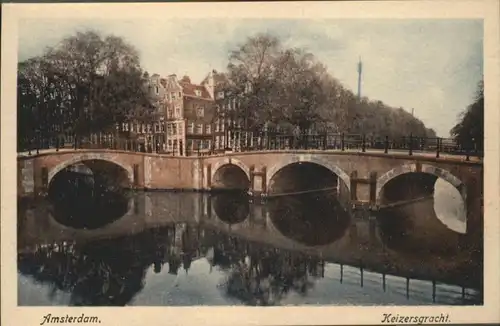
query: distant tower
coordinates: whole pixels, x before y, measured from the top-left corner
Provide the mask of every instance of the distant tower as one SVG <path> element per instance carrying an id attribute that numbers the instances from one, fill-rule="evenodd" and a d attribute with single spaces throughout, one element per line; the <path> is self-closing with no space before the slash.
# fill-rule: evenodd
<path id="1" fill-rule="evenodd" d="M 362 99 L 361 98 L 361 89 L 362 71 L 362 63 L 361 58 L 359 58 L 358 67 L 357 66 L 358 74 L 358 100 Z"/>

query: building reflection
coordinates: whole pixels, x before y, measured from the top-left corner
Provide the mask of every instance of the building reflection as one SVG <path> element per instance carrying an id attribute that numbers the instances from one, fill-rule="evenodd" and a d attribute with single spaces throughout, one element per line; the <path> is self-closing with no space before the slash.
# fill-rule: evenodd
<path id="1" fill-rule="evenodd" d="M 325 274 L 325 265 L 340 264 L 340 282 L 345 280 L 345 266 L 360 268 L 360 286 L 364 286 L 365 271 L 380 272 L 380 288 L 385 290 L 385 275 L 392 274 L 412 278 L 431 278 L 438 275 L 457 284 L 477 284 L 478 275 L 474 273 L 473 263 L 463 265 L 451 255 L 440 265 L 434 263 L 445 256 L 432 256 L 429 251 L 410 254 L 413 247 L 404 244 L 415 225 L 410 220 L 388 214 L 364 221 L 352 219 L 331 197 L 316 196 L 304 199 L 282 198 L 271 201 L 264 207 L 274 227 L 287 242 L 282 242 L 270 229 L 254 223 L 256 208 L 248 205 L 248 199 L 228 194 L 210 197 L 217 217 L 225 223 L 244 226 L 231 229 L 220 227 L 204 214 L 204 209 L 193 208 L 193 200 L 207 201 L 208 197 L 200 194 L 185 195 L 176 203 L 174 195 L 164 196 L 160 194 L 145 198 L 134 198 L 125 217 L 113 224 L 114 228 L 89 230 L 85 233 L 72 232 L 64 239 L 60 237 L 61 232 L 49 223 L 43 233 L 35 236 L 40 224 L 47 223 L 43 215 L 48 213 L 41 205 L 20 210 L 18 269 L 21 274 L 30 275 L 38 282 L 71 294 L 71 305 L 124 305 L 130 303 L 138 292 L 142 291 L 148 272 L 161 276 L 189 274 L 194 262 L 204 258 L 209 262 L 211 270 L 224 273 L 224 283 L 220 288 L 225 297 L 250 305 L 278 305 L 291 293 L 306 297 Z M 96 216 L 107 216 L 106 211 Z M 314 246 L 323 246 L 320 250 Z"/>

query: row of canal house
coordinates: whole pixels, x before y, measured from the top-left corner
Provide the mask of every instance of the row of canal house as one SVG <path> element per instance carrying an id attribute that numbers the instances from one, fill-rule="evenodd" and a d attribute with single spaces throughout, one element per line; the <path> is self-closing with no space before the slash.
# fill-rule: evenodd
<path id="1" fill-rule="evenodd" d="M 174 74 L 165 77 L 155 74 L 150 77 L 148 87 L 156 105 L 155 121 L 151 124 L 127 123 L 121 127 L 126 131 L 131 131 L 144 141 L 146 149 L 158 150 L 175 155 L 194 155 L 222 151 L 227 147 L 237 151 L 243 146 L 243 142 L 252 137 L 244 137 L 237 129 L 242 127 L 241 122 L 230 112 L 235 112 L 239 105 L 238 96 L 232 96 L 225 91 L 228 82 L 224 74 L 220 74 L 212 70 L 200 84 L 193 83 L 189 77 L 185 76 L 180 79 Z"/>

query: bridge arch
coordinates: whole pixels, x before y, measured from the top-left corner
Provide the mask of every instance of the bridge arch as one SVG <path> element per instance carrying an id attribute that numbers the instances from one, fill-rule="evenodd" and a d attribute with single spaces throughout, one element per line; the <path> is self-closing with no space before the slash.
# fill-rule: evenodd
<path id="1" fill-rule="evenodd" d="M 381 192 L 383 188 L 388 182 L 397 177 L 404 174 L 413 173 L 425 173 L 433 175 L 444 180 L 448 182 L 456 188 L 461 195 L 462 198 L 465 204 L 467 197 L 467 192 L 465 184 L 457 177 L 450 172 L 446 170 L 427 164 L 423 164 L 419 167 L 414 163 L 412 164 L 406 164 L 395 168 L 387 172 L 378 178 L 377 182 L 376 191 L 376 198 L 377 204 L 380 204 L 382 199 Z"/>
<path id="2" fill-rule="evenodd" d="M 406 164 L 393 169 L 387 172 L 377 180 L 376 193 L 376 201 L 377 205 L 391 204 L 391 202 L 405 201 L 414 199 L 420 202 L 422 200 L 432 200 L 434 216 L 449 229 L 455 232 L 463 234 L 467 233 L 467 220 L 468 210 L 466 185 L 456 176 L 444 169 L 427 164 Z M 428 216 L 425 213 L 429 206 L 422 202 L 422 206 L 418 206 L 422 211 L 423 216 Z M 398 212 L 403 216 L 409 212 L 403 206 Z M 393 185 L 395 187 L 386 187 L 390 182 L 398 178 Z M 458 193 L 455 198 L 449 191 L 455 189 Z M 411 210 L 417 206 L 408 206 Z M 456 205 L 449 205 L 457 200 Z M 408 186 L 404 186 L 405 182 L 409 182 Z M 398 176 L 403 176 L 400 180 Z"/>
<path id="3" fill-rule="evenodd" d="M 313 155 L 293 155 L 285 158 L 281 160 L 274 165 L 267 171 L 266 179 L 266 183 L 269 187 L 273 178 L 279 171 L 288 166 L 297 163 L 310 163 L 318 165 L 327 169 L 334 174 L 342 181 L 350 194 L 350 177 L 344 170 L 327 158 Z"/>
<path id="4" fill-rule="evenodd" d="M 114 158 L 114 155 L 103 153 L 84 153 L 80 154 L 75 154 L 70 158 L 58 164 L 48 171 L 48 184 L 50 184 L 55 175 L 64 169 L 70 166 L 78 163 L 82 163 L 89 160 L 104 161 L 108 162 L 121 167 L 127 172 L 128 180 L 132 185 L 134 181 L 134 175 L 132 167 L 130 165 L 126 165 L 119 161 Z"/>
<path id="5" fill-rule="evenodd" d="M 251 178 L 250 173 L 249 167 L 239 160 L 234 158 L 229 157 L 216 162 L 212 167 L 211 172 L 211 177 L 212 183 L 218 183 L 218 181 L 235 181 L 232 183 L 245 183 L 241 184 L 237 188 L 249 187 Z M 224 179 L 224 175 L 227 171 L 239 174 L 236 178 L 241 180 L 217 180 L 221 178 Z M 241 177 L 243 173 L 246 176 Z M 241 179 L 246 178 L 246 181 Z"/>

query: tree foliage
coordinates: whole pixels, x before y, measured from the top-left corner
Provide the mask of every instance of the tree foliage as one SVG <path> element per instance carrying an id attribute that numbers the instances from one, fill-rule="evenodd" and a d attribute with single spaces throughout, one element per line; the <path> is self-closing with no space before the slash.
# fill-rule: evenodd
<path id="1" fill-rule="evenodd" d="M 478 150 L 482 152 L 484 143 L 484 84 L 482 80 L 478 85 L 475 97 L 474 102 L 467 107 L 464 112 L 461 113 L 460 120 L 451 130 L 450 132 L 457 142 L 470 147 L 474 147 Z"/>
<path id="2" fill-rule="evenodd" d="M 357 99 L 353 92 L 345 87 L 328 72 L 327 68 L 310 53 L 302 49 L 286 48 L 277 37 L 267 34 L 259 34 L 249 38 L 230 53 L 227 74 L 229 82 L 226 86 L 226 91 L 240 96 L 240 117 L 245 119 L 248 127 L 260 128 L 264 125 L 279 126 L 284 129 L 309 130 L 366 134 L 376 136 L 403 137 L 412 133 L 416 136 L 436 137 L 435 132 L 402 108 L 393 108 L 379 101 L 371 101 L 367 98 Z"/>
<path id="3" fill-rule="evenodd" d="M 139 62 L 139 57 L 136 50 L 119 37 L 111 36 L 103 37 L 94 31 L 87 31 L 65 38 L 57 45 L 47 49 L 43 55 L 19 63 L 18 72 L 18 109 L 20 138 L 32 142 L 35 133 L 39 133 L 43 140 L 65 133 L 84 135 L 94 132 L 110 130 L 118 123 L 132 119 L 147 118 L 152 112 L 152 108 Z"/>

